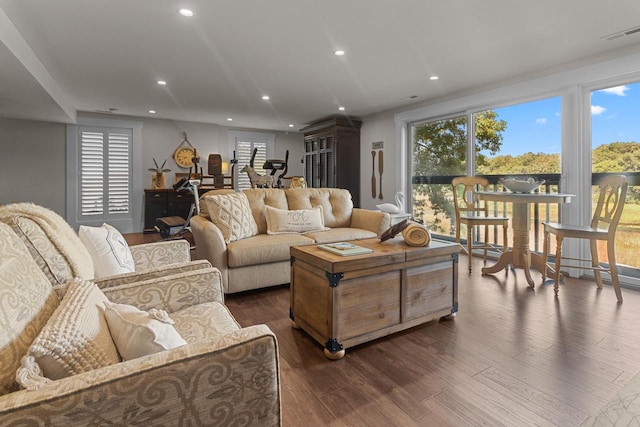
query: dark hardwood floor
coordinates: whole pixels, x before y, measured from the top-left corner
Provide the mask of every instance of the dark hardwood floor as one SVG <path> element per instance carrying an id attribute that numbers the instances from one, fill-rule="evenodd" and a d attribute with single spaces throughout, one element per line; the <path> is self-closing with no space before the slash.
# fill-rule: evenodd
<path id="1" fill-rule="evenodd" d="M 540 275 L 533 271 L 537 289 L 529 289 L 522 271 L 483 277 L 480 272 L 482 261 L 474 258 L 473 273 L 468 275 L 465 268 L 459 268 L 459 312 L 454 320 L 432 322 L 349 349 L 343 359 L 333 362 L 324 357 L 322 347 L 301 330 L 292 329 L 288 318 L 289 290 L 286 286 L 227 296 L 226 304 L 242 326 L 266 322 L 279 339 L 283 417 L 284 426 L 462 426 L 466 425 L 515 426 L 536 425 L 577 426 L 597 413 L 640 369 L 640 292 L 623 288 L 624 303 L 618 304 L 611 285 L 598 290 L 594 282 L 570 279 L 561 284 L 559 298 L 554 298 L 552 282 L 540 286 Z M 459 266 L 466 266 L 466 257 L 461 255 Z"/>

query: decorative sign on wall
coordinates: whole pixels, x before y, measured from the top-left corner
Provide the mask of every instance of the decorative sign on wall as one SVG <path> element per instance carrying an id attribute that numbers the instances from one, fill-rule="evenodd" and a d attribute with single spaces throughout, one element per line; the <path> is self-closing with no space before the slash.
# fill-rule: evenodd
<path id="1" fill-rule="evenodd" d="M 379 141 L 377 142 L 373 142 L 372 145 L 372 149 L 383 149 L 384 143 L 383 141 Z"/>

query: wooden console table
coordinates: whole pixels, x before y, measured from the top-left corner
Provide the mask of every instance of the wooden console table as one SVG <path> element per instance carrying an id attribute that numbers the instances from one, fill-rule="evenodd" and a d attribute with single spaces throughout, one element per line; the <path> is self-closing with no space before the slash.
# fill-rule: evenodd
<path id="1" fill-rule="evenodd" d="M 437 318 L 454 315 L 458 307 L 457 285 L 459 244 L 433 240 L 427 247 L 411 247 L 399 236 L 382 244 L 376 239 L 359 240 L 352 243 L 373 249 L 373 253 L 345 257 L 328 252 L 313 245 L 291 247 L 291 305 L 290 314 L 294 327 L 299 327 L 324 346 L 324 355 L 332 360 L 344 357 L 346 348 L 424 323 Z"/>

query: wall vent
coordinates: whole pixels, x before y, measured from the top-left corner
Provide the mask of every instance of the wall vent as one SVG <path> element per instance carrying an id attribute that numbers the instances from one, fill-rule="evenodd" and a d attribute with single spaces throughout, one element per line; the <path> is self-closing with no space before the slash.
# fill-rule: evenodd
<path id="1" fill-rule="evenodd" d="M 611 35 L 604 36 L 600 38 L 605 39 L 610 41 L 615 40 L 620 38 L 638 33 L 640 33 L 640 26 L 636 26 L 625 30 L 610 34 Z"/>

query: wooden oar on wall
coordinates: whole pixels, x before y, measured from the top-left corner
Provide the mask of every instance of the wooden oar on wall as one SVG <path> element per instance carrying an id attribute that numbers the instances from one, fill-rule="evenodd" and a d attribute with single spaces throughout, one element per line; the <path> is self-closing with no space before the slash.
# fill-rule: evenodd
<path id="1" fill-rule="evenodd" d="M 379 150 L 378 166 L 379 172 L 379 177 L 380 181 L 379 186 L 379 199 L 383 199 L 382 189 L 382 185 L 383 165 L 383 151 Z"/>
<path id="2" fill-rule="evenodd" d="M 372 167 L 371 186 L 371 190 L 372 198 L 374 198 L 375 199 L 377 195 L 376 188 L 375 166 L 375 160 L 376 152 L 377 151 L 373 150 L 371 151 L 372 157 Z"/>

